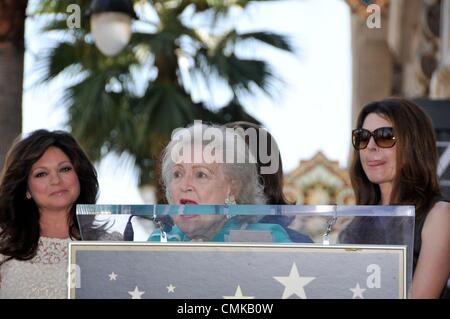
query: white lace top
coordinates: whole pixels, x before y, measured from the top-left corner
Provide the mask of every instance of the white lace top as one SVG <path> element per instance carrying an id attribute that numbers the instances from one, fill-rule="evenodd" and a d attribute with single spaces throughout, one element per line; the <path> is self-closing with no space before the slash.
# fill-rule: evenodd
<path id="1" fill-rule="evenodd" d="M 67 298 L 67 290 L 68 244 L 71 239 L 61 239 L 42 237 L 39 240 L 37 255 L 30 260 L 25 261 L 21 261 L 13 259 L 6 262 L 0 266 L 0 299 L 9 298 Z M 0 255 L 0 260 L 3 260 L 6 256 Z"/>

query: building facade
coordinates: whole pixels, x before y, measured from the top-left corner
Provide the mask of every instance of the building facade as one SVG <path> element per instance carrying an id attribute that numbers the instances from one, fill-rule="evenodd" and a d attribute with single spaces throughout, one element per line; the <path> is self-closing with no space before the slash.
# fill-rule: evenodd
<path id="1" fill-rule="evenodd" d="M 445 197 L 450 198 L 450 0 L 380 0 L 376 1 L 346 0 L 352 9 L 353 96 L 352 105 L 352 119 L 353 127 L 360 109 L 368 102 L 392 96 L 400 96 L 412 99 L 425 109 L 432 119 L 438 140 L 439 164 L 438 174 Z M 378 19 L 379 24 L 373 23 L 373 19 Z"/>

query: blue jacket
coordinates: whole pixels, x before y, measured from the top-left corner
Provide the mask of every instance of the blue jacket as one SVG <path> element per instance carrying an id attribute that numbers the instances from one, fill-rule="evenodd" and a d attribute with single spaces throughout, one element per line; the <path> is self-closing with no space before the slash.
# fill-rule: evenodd
<path id="1" fill-rule="evenodd" d="M 292 242 L 289 237 L 286 231 L 281 226 L 277 224 L 261 223 L 248 223 L 243 230 L 241 224 L 232 218 L 222 227 L 222 229 L 209 241 L 214 242 L 224 242 L 228 241 L 228 237 L 231 230 L 240 230 L 263 231 L 270 231 L 272 235 L 273 242 L 280 243 L 287 243 Z M 178 227 L 174 226 L 169 234 L 167 232 L 167 241 L 190 241 L 191 239 L 186 236 Z M 160 241 L 160 232 L 159 228 L 153 232 L 148 239 L 148 241 Z"/>

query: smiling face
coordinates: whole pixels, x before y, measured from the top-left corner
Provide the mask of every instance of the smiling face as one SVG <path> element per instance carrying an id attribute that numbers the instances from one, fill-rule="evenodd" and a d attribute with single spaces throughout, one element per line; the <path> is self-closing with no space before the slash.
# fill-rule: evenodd
<path id="1" fill-rule="evenodd" d="M 382 148 L 376 145 L 376 144 L 372 136 L 366 148 L 359 151 L 361 163 L 365 173 L 370 181 L 375 184 L 379 184 L 381 186 L 384 184 L 392 185 L 394 179 L 396 174 L 396 145 L 390 148 Z M 369 113 L 365 119 L 362 127 L 372 132 L 376 129 L 382 127 L 393 127 L 393 123 L 388 119 L 376 113 Z"/>
<path id="2" fill-rule="evenodd" d="M 80 194 L 80 186 L 77 174 L 70 160 L 65 153 L 56 147 L 49 147 L 39 159 L 33 164 L 28 177 L 28 189 L 27 196 L 31 196 L 37 205 L 40 211 L 64 211 L 68 213 Z"/>

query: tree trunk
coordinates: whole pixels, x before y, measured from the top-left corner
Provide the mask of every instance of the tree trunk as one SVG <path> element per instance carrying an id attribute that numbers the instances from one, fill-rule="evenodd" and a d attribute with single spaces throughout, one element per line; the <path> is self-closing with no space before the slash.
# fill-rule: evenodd
<path id="1" fill-rule="evenodd" d="M 0 3 L 0 168 L 3 168 L 4 157 L 12 142 L 21 132 L 22 126 L 22 98 L 23 76 L 24 52 L 24 29 L 26 12 L 27 0 L 1 0 Z"/>

